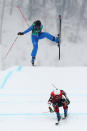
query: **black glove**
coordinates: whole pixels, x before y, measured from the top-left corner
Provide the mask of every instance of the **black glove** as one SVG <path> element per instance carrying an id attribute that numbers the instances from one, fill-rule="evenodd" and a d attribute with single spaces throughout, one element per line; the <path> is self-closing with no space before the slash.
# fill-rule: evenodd
<path id="1" fill-rule="evenodd" d="M 16 35 L 24 35 L 24 33 L 22 32 L 20 32 Z"/>
<path id="2" fill-rule="evenodd" d="M 66 104 L 69 105 L 70 103 L 70 101 L 67 97 L 66 99 Z"/>
<path id="3" fill-rule="evenodd" d="M 49 109 L 50 113 L 54 112 L 50 106 Z"/>

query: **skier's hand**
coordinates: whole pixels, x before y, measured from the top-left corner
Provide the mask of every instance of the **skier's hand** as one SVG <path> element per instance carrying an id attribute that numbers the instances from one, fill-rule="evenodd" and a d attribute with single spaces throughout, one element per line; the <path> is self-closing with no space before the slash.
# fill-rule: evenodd
<path id="1" fill-rule="evenodd" d="M 50 113 L 54 112 L 50 106 L 49 109 Z"/>
<path id="2" fill-rule="evenodd" d="M 70 103 L 70 101 L 67 97 L 66 99 L 66 104 L 69 105 Z"/>
<path id="3" fill-rule="evenodd" d="M 17 36 L 18 35 L 24 35 L 24 33 L 22 32 L 18 32 Z"/>

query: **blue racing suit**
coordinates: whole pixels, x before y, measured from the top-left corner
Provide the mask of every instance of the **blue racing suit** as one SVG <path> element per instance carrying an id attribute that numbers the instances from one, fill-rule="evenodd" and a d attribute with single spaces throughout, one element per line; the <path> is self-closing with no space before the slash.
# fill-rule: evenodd
<path id="1" fill-rule="evenodd" d="M 38 48 L 38 41 L 41 39 L 46 38 L 57 43 L 58 43 L 59 40 L 57 36 L 55 40 L 55 37 L 50 34 L 46 32 L 42 32 L 38 35 L 34 35 L 32 32 L 32 37 L 31 35 L 33 45 L 33 49 L 31 55 L 32 57 L 36 57 L 37 52 Z M 33 24 L 32 26 L 28 28 L 28 29 L 23 32 L 25 34 L 33 30 L 34 26 L 33 28 Z"/>

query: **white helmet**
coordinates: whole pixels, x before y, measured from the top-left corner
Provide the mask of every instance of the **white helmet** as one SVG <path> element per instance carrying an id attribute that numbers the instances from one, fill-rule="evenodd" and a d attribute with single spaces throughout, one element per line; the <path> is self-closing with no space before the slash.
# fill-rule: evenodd
<path id="1" fill-rule="evenodd" d="M 59 95 L 60 93 L 60 89 L 55 89 L 54 93 L 56 94 L 54 95 Z"/>

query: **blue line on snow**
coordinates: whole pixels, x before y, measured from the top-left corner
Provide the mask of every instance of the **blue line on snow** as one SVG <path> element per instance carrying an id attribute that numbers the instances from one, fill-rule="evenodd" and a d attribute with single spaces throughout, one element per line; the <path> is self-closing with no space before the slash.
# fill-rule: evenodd
<path id="1" fill-rule="evenodd" d="M 10 96 L 8 97 L 13 96 L 21 96 L 19 97 L 23 96 L 27 96 L 31 97 L 34 96 L 39 97 L 43 96 L 44 97 L 48 96 L 48 94 L 36 94 L 24 93 L 19 93 L 21 94 L 17 93 L 12 94 L 14 93 L 9 94 L 11 93 L 5 94 L 7 93 L 3 93 L 1 94 L 0 95 L 1 96 Z M 84 94 L 75 94 L 77 95 L 72 94 L 71 97 L 74 97 L 72 96 L 76 97 L 74 96 L 79 97 L 80 96 L 87 97 L 87 93 L 82 93 Z"/>
<path id="2" fill-rule="evenodd" d="M 0 87 L 0 89 L 4 88 L 4 87 L 8 80 L 11 76 L 13 73 L 13 71 L 12 71 L 8 73 L 5 78 Z"/>
<path id="3" fill-rule="evenodd" d="M 55 115 L 55 113 L 52 114 L 48 113 L 4 113 L 0 114 L 0 116 L 6 117 L 7 116 L 48 116 Z M 86 116 L 87 118 L 87 113 L 70 113 L 69 116 Z M 63 114 L 62 113 L 62 115 L 63 115 Z"/>
<path id="4" fill-rule="evenodd" d="M 0 87 L 0 89 L 3 89 L 5 86 L 8 80 L 12 75 L 15 71 L 21 71 L 22 67 L 20 66 L 18 66 L 17 69 L 9 72 L 8 73 L 5 78 Z"/>
<path id="5" fill-rule="evenodd" d="M 22 70 L 22 66 L 19 66 L 16 71 L 21 71 Z"/>

